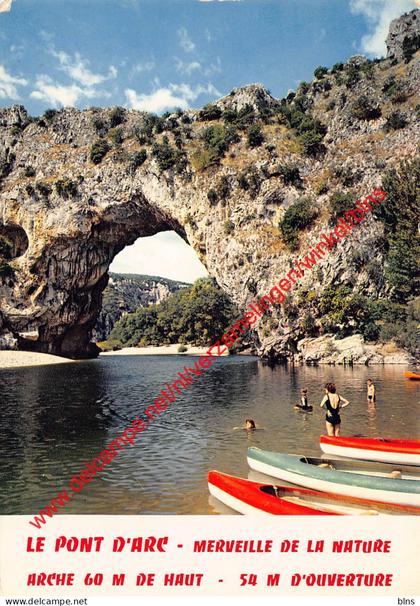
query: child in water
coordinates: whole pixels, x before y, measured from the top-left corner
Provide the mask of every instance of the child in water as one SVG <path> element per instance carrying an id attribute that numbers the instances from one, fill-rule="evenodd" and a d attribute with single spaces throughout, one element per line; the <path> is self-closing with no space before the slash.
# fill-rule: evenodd
<path id="1" fill-rule="evenodd" d="M 369 403 L 373 403 L 376 401 L 375 386 L 370 378 L 367 381 L 367 400 Z"/>
<path id="2" fill-rule="evenodd" d="M 306 388 L 302 388 L 301 391 L 301 399 L 300 403 L 294 406 L 295 409 L 304 411 L 309 412 L 313 410 L 313 406 L 308 404 L 308 399 L 307 394 L 308 390 Z"/>

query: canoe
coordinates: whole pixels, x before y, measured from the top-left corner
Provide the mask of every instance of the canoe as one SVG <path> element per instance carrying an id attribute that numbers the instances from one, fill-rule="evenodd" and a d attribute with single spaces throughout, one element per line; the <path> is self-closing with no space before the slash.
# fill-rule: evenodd
<path id="1" fill-rule="evenodd" d="M 405 377 L 412 380 L 420 380 L 420 372 L 409 371 L 405 371 L 404 374 Z"/>
<path id="2" fill-rule="evenodd" d="M 252 469 L 296 485 L 321 491 L 382 502 L 413 506 L 420 506 L 420 467 L 395 465 L 373 462 L 338 459 L 325 459 L 270 452 L 253 447 L 248 449 L 248 464 Z"/>
<path id="3" fill-rule="evenodd" d="M 389 439 L 381 438 L 375 439 L 355 437 L 335 437 L 322 435 L 320 438 L 320 447 L 323 452 L 329 455 L 342 456 L 354 459 L 377 461 L 396 464 L 416 465 L 420 466 L 420 441 L 416 440 L 409 440 Z"/>
<path id="4" fill-rule="evenodd" d="M 210 494 L 229 507 L 242 514 L 301 515 L 377 515 L 381 514 L 396 515 L 420 515 L 420 508 L 366 500 L 312 490 L 303 488 L 288 486 L 281 486 L 251 481 L 215 471 L 210 471 L 208 475 L 208 483 Z"/>

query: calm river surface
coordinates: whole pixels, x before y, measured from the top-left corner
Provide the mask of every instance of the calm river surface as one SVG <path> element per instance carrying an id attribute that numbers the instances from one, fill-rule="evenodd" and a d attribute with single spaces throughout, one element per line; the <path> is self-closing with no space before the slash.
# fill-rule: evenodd
<path id="1" fill-rule="evenodd" d="M 133 447 L 127 447 L 89 484 L 69 502 L 63 513 L 104 514 L 212 514 L 224 511 L 208 499 L 207 471 L 215 469 L 247 478 L 246 449 L 251 445 L 283 452 L 317 455 L 319 435 L 324 432 L 324 411 L 319 408 L 325 382 L 333 380 L 351 405 L 342 412 L 342 434 L 419 439 L 419 383 L 405 380 L 402 366 L 270 368 L 254 357 L 233 356 L 219 359 L 166 411 L 138 437 Z M 0 370 L 0 465 L 1 479 L 0 514 L 34 514 L 67 485 L 69 479 L 94 457 L 151 403 L 166 382 L 172 382 L 184 365 L 192 366 L 198 358 L 187 356 L 107 356 L 97 360 L 72 364 L 4 370 Z M 317 405 L 312 415 L 292 410 L 302 386 L 308 387 L 310 403 Z M 370 376 L 377 386 L 377 403 L 375 408 L 366 403 L 365 383 Z M 232 431 L 247 418 L 253 418 L 263 429 L 254 432 Z"/>

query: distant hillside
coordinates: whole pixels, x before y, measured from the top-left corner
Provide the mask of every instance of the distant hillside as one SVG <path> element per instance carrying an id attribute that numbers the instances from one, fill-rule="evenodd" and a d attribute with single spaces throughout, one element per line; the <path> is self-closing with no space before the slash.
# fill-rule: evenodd
<path id="1" fill-rule="evenodd" d="M 168 297 L 161 304 L 137 309 L 134 313 L 127 314 L 117 322 L 105 347 L 113 349 L 123 346 L 133 347 L 140 346 L 154 346 L 174 344 L 179 343 L 185 345 L 208 346 L 215 342 L 221 335 L 227 332 L 229 328 L 236 320 L 241 313 L 211 277 L 197 280 L 191 287 L 182 289 Z M 242 340 L 235 346 L 237 351 L 249 346 L 248 340 Z"/>
<path id="2" fill-rule="evenodd" d="M 190 284 L 156 276 L 110 273 L 109 283 L 103 294 L 103 304 L 92 337 L 96 341 L 102 341 L 107 339 L 115 324 L 125 313 L 133 312 L 138 308 L 159 303 L 178 290 L 190 286 Z"/>

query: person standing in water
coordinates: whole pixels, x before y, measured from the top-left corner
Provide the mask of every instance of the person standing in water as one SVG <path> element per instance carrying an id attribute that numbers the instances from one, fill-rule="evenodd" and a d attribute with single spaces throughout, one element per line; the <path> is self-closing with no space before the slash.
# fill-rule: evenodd
<path id="1" fill-rule="evenodd" d="M 376 399 L 375 386 L 370 378 L 367 381 L 367 401 L 370 403 L 375 403 Z"/>
<path id="2" fill-rule="evenodd" d="M 340 409 L 346 407 L 350 402 L 336 393 L 336 387 L 334 383 L 327 383 L 325 386 L 325 395 L 319 407 L 326 407 L 327 410 L 326 415 L 326 424 L 327 434 L 330 436 L 334 436 L 338 437 L 340 434 L 341 418 L 339 413 Z"/>

